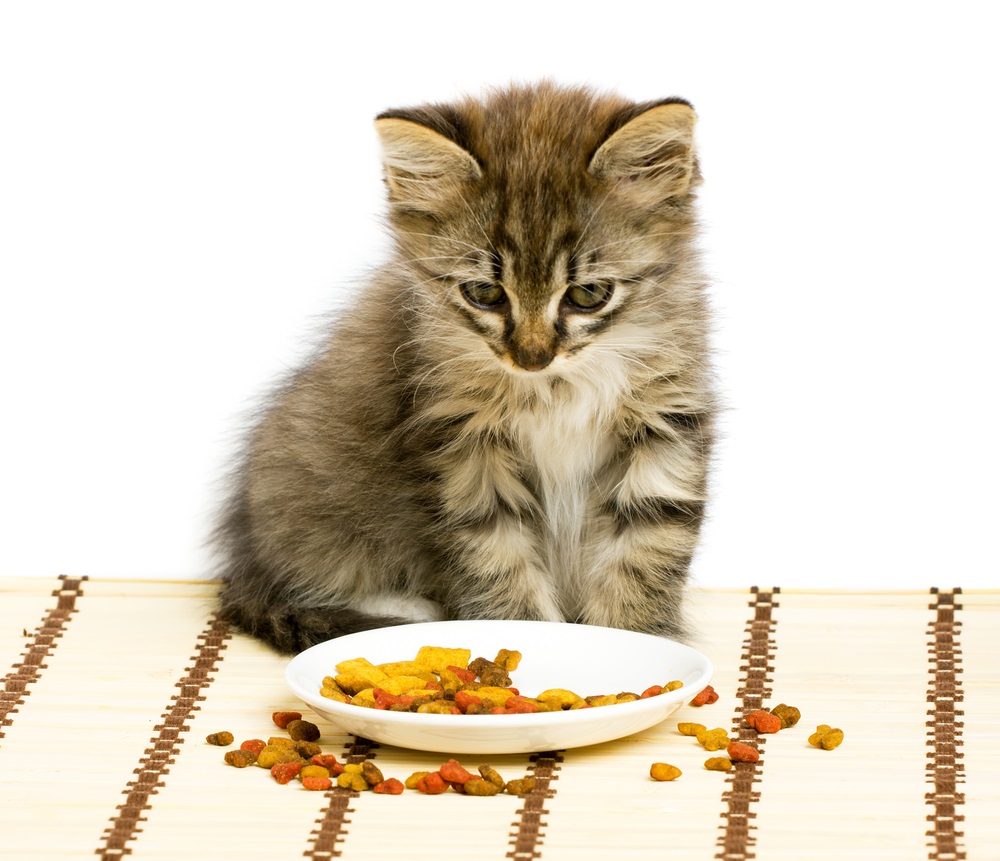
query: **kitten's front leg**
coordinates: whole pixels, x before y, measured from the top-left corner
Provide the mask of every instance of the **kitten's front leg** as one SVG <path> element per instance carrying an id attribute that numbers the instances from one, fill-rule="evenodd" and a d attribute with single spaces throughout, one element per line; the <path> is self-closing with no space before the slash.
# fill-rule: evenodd
<path id="1" fill-rule="evenodd" d="M 683 605 L 689 564 L 696 545 L 704 508 L 705 456 L 707 445 L 697 438 L 652 436 L 636 441 L 609 476 L 600 494 L 591 502 L 593 515 L 583 556 L 581 577 L 583 593 L 580 622 L 682 637 L 686 634 Z"/>
<path id="2" fill-rule="evenodd" d="M 563 621 L 555 586 L 542 560 L 542 513 L 537 500 L 522 478 L 516 455 L 495 433 L 459 440 L 438 454 L 436 467 L 441 482 L 439 539 L 443 555 L 452 561 L 445 586 L 448 604 L 457 617 Z"/>

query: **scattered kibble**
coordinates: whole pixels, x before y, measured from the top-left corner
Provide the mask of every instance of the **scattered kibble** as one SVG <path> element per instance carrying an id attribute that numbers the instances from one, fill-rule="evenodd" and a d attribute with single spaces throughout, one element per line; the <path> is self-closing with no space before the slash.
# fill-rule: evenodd
<path id="1" fill-rule="evenodd" d="M 697 707 L 714 703 L 720 698 L 718 694 L 711 685 L 708 685 L 690 701 L 690 705 Z"/>
<path id="2" fill-rule="evenodd" d="M 494 796 L 501 792 L 501 788 L 497 786 L 492 782 L 481 777 L 471 777 L 462 785 L 462 789 L 465 794 L 473 796 Z"/>
<path id="3" fill-rule="evenodd" d="M 841 744 L 844 738 L 844 734 L 842 730 L 838 728 L 833 728 L 826 724 L 817 726 L 816 732 L 809 736 L 808 740 L 811 745 L 819 747 L 825 750 L 832 750 Z"/>
<path id="4" fill-rule="evenodd" d="M 735 762 L 757 762 L 759 759 L 759 754 L 757 750 L 749 745 L 741 742 L 733 741 L 727 746 L 727 753 L 730 759 Z"/>
<path id="5" fill-rule="evenodd" d="M 403 793 L 404 789 L 404 784 L 396 778 L 389 778 L 371 787 L 375 794 L 383 794 L 398 795 Z"/>
<path id="6" fill-rule="evenodd" d="M 704 762 L 704 767 L 709 770 L 715 770 L 725 772 L 732 770 L 732 761 L 725 757 L 711 757 Z"/>
<path id="7" fill-rule="evenodd" d="M 296 719 L 287 724 L 286 729 L 292 740 L 297 742 L 301 741 L 314 742 L 320 738 L 320 731 L 316 724 L 300 719 Z"/>
<path id="8" fill-rule="evenodd" d="M 314 791 L 324 791 L 332 788 L 333 784 L 332 780 L 328 777 L 302 777 L 301 782 L 304 789 Z"/>
<path id="9" fill-rule="evenodd" d="M 798 723 L 801 716 L 798 708 L 782 703 L 771 709 L 771 713 L 779 718 L 783 729 L 791 727 Z"/>
<path id="10" fill-rule="evenodd" d="M 525 795 L 531 792 L 535 787 L 535 779 L 532 777 L 522 777 L 524 778 L 512 779 L 505 784 L 505 789 L 508 794 L 515 795 Z"/>
<path id="11" fill-rule="evenodd" d="M 653 780 L 660 781 L 672 781 L 679 777 L 682 773 L 680 769 L 675 766 L 666 763 L 656 762 L 651 765 L 650 770 L 650 776 Z"/>
<path id="12" fill-rule="evenodd" d="M 777 733 L 782 727 L 782 723 L 780 717 L 762 709 L 758 709 L 751 712 L 745 716 L 745 720 L 748 726 L 754 729 L 759 733 L 764 734 Z"/>
<path id="13" fill-rule="evenodd" d="M 224 760 L 227 764 L 239 768 L 245 768 L 256 763 L 257 757 L 253 750 L 241 749 L 225 752 Z"/>
<path id="14" fill-rule="evenodd" d="M 690 722 L 679 722 L 677 726 L 678 731 L 683 735 L 688 736 L 697 736 L 698 732 L 706 732 L 706 727 L 702 724 Z"/>
<path id="15" fill-rule="evenodd" d="M 242 742 L 239 749 L 243 750 L 252 751 L 256 757 L 263 750 L 266 745 L 265 741 L 261 739 L 250 739 Z"/>
<path id="16" fill-rule="evenodd" d="M 696 740 L 708 751 L 717 751 L 726 748 L 730 742 L 728 731 L 722 728 L 715 728 L 710 730 L 704 729 L 696 732 Z"/>
<path id="17" fill-rule="evenodd" d="M 227 731 L 212 733 L 206 736 L 206 742 L 209 744 L 219 746 L 226 746 L 231 745 L 234 741 L 234 737 L 232 733 Z"/>
<path id="18" fill-rule="evenodd" d="M 279 711 L 272 713 L 272 720 L 276 726 L 283 730 L 287 728 L 288 724 L 293 721 L 302 719 L 303 715 L 299 712 L 293 711 Z"/>
<path id="19" fill-rule="evenodd" d="M 283 785 L 287 784 L 300 773 L 302 766 L 301 762 L 279 762 L 271 767 L 270 773 L 276 782 Z"/>
<path id="20" fill-rule="evenodd" d="M 489 765 L 484 764 L 479 766 L 478 770 L 482 777 L 495 785 L 501 790 L 506 786 L 506 782 L 496 769 Z"/>

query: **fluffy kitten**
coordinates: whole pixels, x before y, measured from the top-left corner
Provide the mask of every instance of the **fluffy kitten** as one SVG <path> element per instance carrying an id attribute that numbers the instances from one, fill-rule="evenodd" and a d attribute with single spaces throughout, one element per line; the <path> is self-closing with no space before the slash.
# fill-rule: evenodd
<path id="1" fill-rule="evenodd" d="M 546 84 L 495 91 L 483 100 L 387 111 L 378 118 L 395 249 L 314 358 L 277 393 L 253 433 L 218 537 L 226 558 L 222 612 L 243 629 L 288 652 L 347 632 L 409 621 L 455 618 L 498 618 L 572 621 L 682 636 L 682 593 L 703 514 L 713 413 L 707 357 L 707 310 L 696 252 L 693 191 L 699 176 L 692 142 L 695 112 L 680 98 L 637 105 L 614 96 Z"/>

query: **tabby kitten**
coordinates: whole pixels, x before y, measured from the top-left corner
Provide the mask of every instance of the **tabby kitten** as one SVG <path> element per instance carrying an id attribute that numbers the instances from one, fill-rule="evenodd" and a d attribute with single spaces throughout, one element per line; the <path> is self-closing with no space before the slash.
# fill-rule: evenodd
<path id="1" fill-rule="evenodd" d="M 610 95 L 546 84 L 495 91 L 483 100 L 387 111 L 375 121 L 382 148 L 395 253 L 338 323 L 317 355 L 278 392 L 253 432 L 217 537 L 226 558 L 221 610 L 238 627 L 287 652 L 353 631 L 412 621 L 489 618 L 571 621 L 683 636 L 682 598 L 703 512 L 713 413 L 707 357 L 706 281 L 698 265 L 693 190 L 699 177 L 692 139 L 696 116 L 687 102 L 674 98 L 638 105 Z"/>

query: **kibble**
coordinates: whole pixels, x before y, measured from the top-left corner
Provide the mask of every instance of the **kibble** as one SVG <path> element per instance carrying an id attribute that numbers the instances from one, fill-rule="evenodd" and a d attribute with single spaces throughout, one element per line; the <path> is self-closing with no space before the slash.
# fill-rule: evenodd
<path id="1" fill-rule="evenodd" d="M 828 725 L 818 725 L 815 733 L 809 736 L 808 742 L 812 745 L 827 750 L 832 750 L 840 745 L 844 738 L 844 734 L 842 730 L 838 728 L 833 728 Z"/>
<path id="2" fill-rule="evenodd" d="M 300 719 L 296 719 L 287 724 L 286 730 L 293 741 L 297 742 L 301 741 L 314 742 L 318 740 L 321 734 L 319 728 L 314 724 L 308 721 Z"/>
<path id="3" fill-rule="evenodd" d="M 732 761 L 725 757 L 713 757 L 706 760 L 704 764 L 704 767 L 709 770 L 715 770 L 725 772 L 732 770 Z"/>
<path id="4" fill-rule="evenodd" d="M 798 708 L 782 703 L 771 709 L 771 713 L 780 719 L 782 728 L 788 728 L 797 724 L 801 716 Z"/>
<path id="5" fill-rule="evenodd" d="M 653 780 L 660 781 L 672 781 L 679 777 L 682 773 L 680 769 L 675 766 L 666 763 L 656 762 L 651 765 L 650 770 L 650 776 Z"/>
<path id="6" fill-rule="evenodd" d="M 232 733 L 227 731 L 212 733 L 206 736 L 206 742 L 211 745 L 222 746 L 228 746 L 234 742 L 234 737 Z"/>

